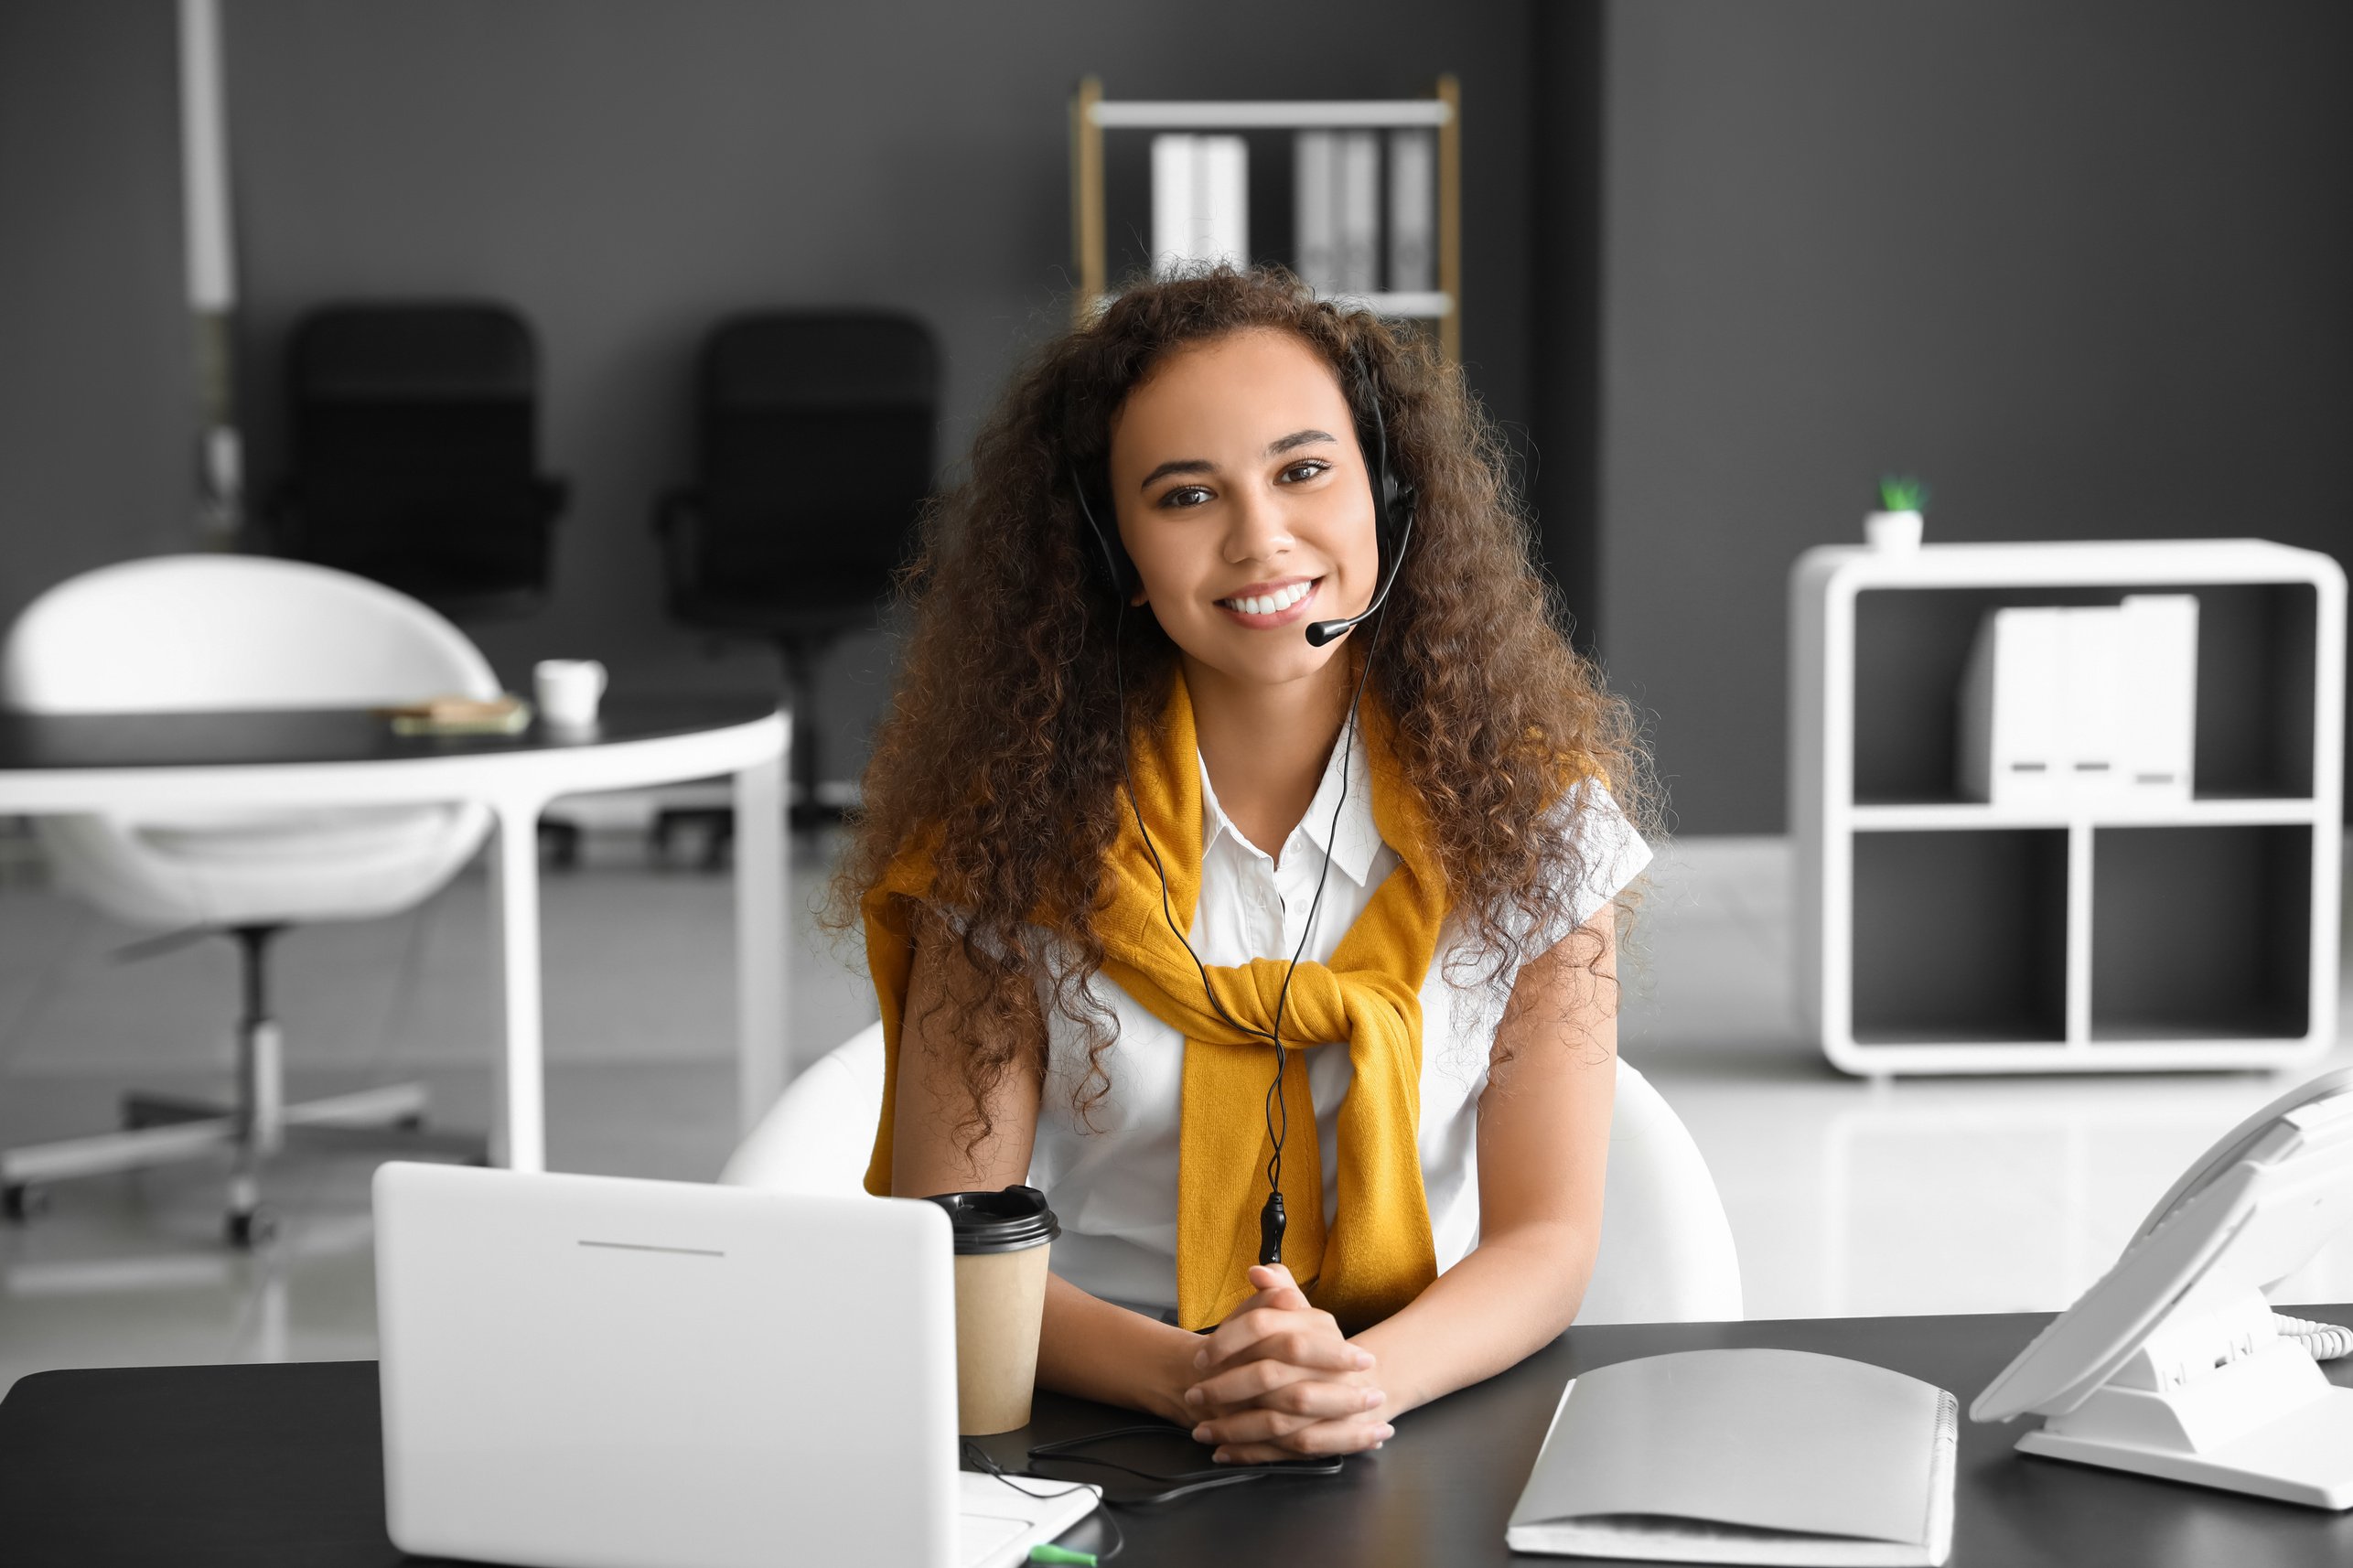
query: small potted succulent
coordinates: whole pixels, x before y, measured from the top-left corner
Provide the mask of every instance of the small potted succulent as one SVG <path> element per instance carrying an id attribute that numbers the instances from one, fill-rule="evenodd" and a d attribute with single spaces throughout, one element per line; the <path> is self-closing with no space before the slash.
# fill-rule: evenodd
<path id="1" fill-rule="evenodd" d="M 1865 516 L 1865 536 L 1872 548 L 1887 551 L 1917 550 L 1921 543 L 1924 527 L 1923 514 L 1929 498 L 1929 488 L 1917 477 L 1885 475 L 1878 485 L 1879 509 Z"/>

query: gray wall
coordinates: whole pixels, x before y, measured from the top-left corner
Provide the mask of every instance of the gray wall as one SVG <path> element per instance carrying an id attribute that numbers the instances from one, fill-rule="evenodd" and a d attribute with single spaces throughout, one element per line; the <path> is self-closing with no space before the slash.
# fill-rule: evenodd
<path id="1" fill-rule="evenodd" d="M 1939 539 L 2253 533 L 2344 552 L 2349 509 L 2337 458 L 2353 413 L 2353 113 L 2337 78 L 2353 46 L 2353 10 L 2324 0 L 2236 5 L 1819 0 L 1359 6 L 1343 27 L 1301 0 L 1150 8 L 1043 0 L 824 6 L 719 0 L 231 0 L 229 52 L 255 480 L 277 472 L 277 365 L 287 324 L 314 302 L 370 295 L 494 294 L 537 321 L 547 362 L 546 461 L 575 487 L 549 608 L 478 634 L 510 681 L 544 653 L 595 653 L 639 689 L 766 683 L 768 658 L 743 648 L 718 657 L 663 621 L 648 504 L 686 472 L 690 356 L 713 317 L 760 303 L 878 302 L 916 310 L 940 331 L 951 368 L 942 456 L 952 461 L 1017 349 L 1058 327 L 1069 252 L 1065 102 L 1077 75 L 1099 71 L 1112 96 L 1413 94 L 1451 68 L 1466 91 L 1467 358 L 1480 394 L 1526 448 L 1553 570 L 1612 679 L 1648 708 L 1681 832 L 1781 830 L 1786 566 L 1807 543 L 1853 536 L 1881 470 L 1917 469 L 1938 486 L 1929 528 Z M 167 0 L 14 0 L 0 18 L 0 618 L 72 571 L 189 541 L 188 340 L 180 307 L 173 27 Z M 832 661 L 820 717 L 854 730 L 880 702 L 885 647 L 869 638 Z"/>
<path id="2" fill-rule="evenodd" d="M 72 0 L 13 0 L 0 7 L 0 627 L 41 587 L 113 560 L 182 546 L 192 535 L 193 388 L 181 259 L 175 21 L 169 4 L 91 5 Z"/>
<path id="3" fill-rule="evenodd" d="M 690 367 L 699 337 L 718 315 L 763 305 L 875 303 L 913 310 L 940 333 L 949 367 L 942 463 L 958 459 L 979 413 L 1022 346 L 1065 327 L 1070 247 L 1067 101 L 1080 74 L 1098 72 L 1110 97 L 1425 95 L 1440 70 L 1457 73 L 1465 94 L 1467 360 L 1496 414 L 1523 427 L 1531 397 L 1527 0 L 1432 7 L 1394 0 L 1351 8 L 1345 27 L 1306 0 L 1218 0 L 1178 7 L 1041 0 L 824 5 L 725 0 L 230 0 L 227 58 L 243 293 L 243 395 L 257 489 L 281 471 L 280 357 L 293 318 L 319 301 L 376 295 L 491 295 L 518 305 L 538 327 L 544 361 L 544 462 L 573 483 L 552 603 L 532 618 L 471 628 L 510 683 L 543 655 L 596 655 L 637 689 L 772 683 L 773 656 L 745 647 L 719 657 L 663 620 L 650 502 L 688 473 Z M 6 299 L 38 299 L 46 325 L 31 363 L 0 364 L 0 408 L 43 405 L 38 434 L 0 429 L 0 618 L 56 579 L 96 560 L 179 544 L 185 463 L 170 415 L 184 403 L 170 5 L 163 0 L 86 7 L 41 0 L 0 26 L 0 208 Z M 885 647 L 868 638 L 829 663 L 821 715 L 856 727 L 880 701 Z M 31 260 L 16 255 L 18 231 L 59 230 L 93 205 L 107 222 Z M 84 541 L 72 550 L 27 538 L 31 515 Z M 66 403 L 48 382 L 66 376 L 105 395 Z"/>
<path id="4" fill-rule="evenodd" d="M 1659 717 L 1656 750 L 1683 832 L 1782 832 L 1786 568 L 1811 542 L 1856 538 L 1878 474 L 1917 470 L 1935 485 L 1929 537 L 1949 540 L 2260 535 L 2347 555 L 2353 501 L 2344 462 L 2353 424 L 2353 199 L 2352 8 L 2332 0 L 2257 4 L 1786 1 L 1610 5 L 1606 20 L 1598 635 L 1613 678 Z"/>
<path id="5" fill-rule="evenodd" d="M 1538 365 L 1527 489 L 1538 519 L 1542 551 L 1570 620 L 1571 636 L 1582 652 L 1597 657 L 1599 515 L 1601 185 L 1606 113 L 1604 5 L 1596 1 L 1536 5 L 1530 53 L 1537 72 L 1531 191 L 1538 304 L 1529 319 Z"/>

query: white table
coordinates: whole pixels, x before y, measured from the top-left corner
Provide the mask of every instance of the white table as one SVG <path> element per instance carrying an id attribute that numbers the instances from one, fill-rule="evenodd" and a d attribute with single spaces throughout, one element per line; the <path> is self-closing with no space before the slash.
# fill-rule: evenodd
<path id="1" fill-rule="evenodd" d="M 497 888 L 502 946 L 505 1029 L 503 1121 L 492 1142 L 501 1162 L 519 1170 L 544 1169 L 543 1035 L 536 828 L 543 811 L 554 797 L 732 775 L 735 789 L 739 1118 L 747 1131 L 783 1088 L 788 1058 L 784 1023 L 788 971 L 783 793 L 790 718 L 767 699 L 714 697 L 666 702 L 608 701 L 594 732 L 552 735 L 537 723 L 517 736 L 401 737 L 366 713 L 300 711 L 91 715 L 0 714 L 0 814 L 137 812 L 202 806 L 349 805 L 482 802 L 498 821 Z"/>

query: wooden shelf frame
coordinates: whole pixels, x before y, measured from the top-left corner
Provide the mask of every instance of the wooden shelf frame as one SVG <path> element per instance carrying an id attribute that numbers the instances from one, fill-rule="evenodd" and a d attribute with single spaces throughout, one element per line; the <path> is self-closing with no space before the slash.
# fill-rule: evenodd
<path id="1" fill-rule="evenodd" d="M 2308 1064 L 2336 1043 L 2341 907 L 2346 575 L 2329 555 L 2258 540 L 1928 545 L 1911 552 L 1827 545 L 1804 553 L 1789 575 L 1789 817 L 1797 849 L 1799 1008 L 1827 1058 L 1857 1076 L 2282 1069 Z M 2292 589 L 2310 623 L 2268 628 L 2280 660 L 2252 678 L 2284 682 L 2282 714 L 2305 747 L 2278 791 L 2199 794 L 2188 801 L 2097 800 L 2064 804 L 2001 805 L 1959 800 L 1857 800 L 1858 755 L 1885 739 L 1856 732 L 1873 711 L 1886 716 L 1888 690 L 1902 691 L 1903 672 L 1875 671 L 1876 710 L 1858 701 L 1858 601 L 1864 594 L 1954 590 L 1987 595 L 1989 601 L 2049 599 L 2055 593 L 2094 602 L 2128 592 L 2205 589 L 2209 595 Z M 2183 852 L 2200 846 L 2237 886 L 2225 891 L 2259 924 L 2251 951 L 2292 961 L 2291 942 L 2305 957 L 2300 972 L 2272 983 L 2250 983 L 2241 1017 L 2210 998 L 2195 998 L 2194 1015 L 2167 1017 L 2137 996 L 2096 993 L 2095 857 L 2114 830 L 2182 833 Z M 1915 961 L 1936 950 L 1934 900 L 1977 900 L 1943 918 L 1963 941 L 1977 929 L 1969 922 L 2041 921 L 2026 946 L 1988 948 L 2004 961 L 2058 967 L 2061 995 L 2006 1010 L 1995 1004 L 1940 1002 L 1935 975 L 1920 977 L 1913 993 L 1929 998 L 1909 1019 L 1886 1000 L 1901 989 L 1881 972 L 1857 975 L 1858 904 L 1875 923 L 1865 947 Z M 2181 908 L 2165 916 L 2186 927 L 2205 914 L 2199 888 L 2183 888 Z M 1952 692 L 1921 689 L 1918 704 L 1949 714 Z M 2002 907 L 2003 877 L 2042 908 Z M 2145 879 L 2150 860 L 2129 854 L 2117 863 Z M 2218 652 L 2201 617 L 2201 665 Z M 2004 972 L 1986 981 L 1998 997 L 2019 978 Z M 2064 864 L 2063 891 L 2055 896 L 2045 872 Z M 2230 858 L 2242 850 L 2269 863 L 2269 871 Z M 1857 1028 L 1857 996 L 1868 999 L 1872 1015 Z M 2201 701 L 2199 729 L 2220 721 Z"/>
<path id="2" fill-rule="evenodd" d="M 1388 317 L 1434 321 L 1444 357 L 1459 362 L 1462 284 L 1460 91 L 1456 76 L 1440 75 L 1428 99 L 1359 101 L 1105 101 L 1098 76 L 1083 77 L 1070 102 L 1073 258 L 1080 285 L 1073 305 L 1074 324 L 1082 326 L 1108 303 L 1103 139 L 1105 130 L 1173 131 L 1433 128 L 1437 134 L 1436 205 L 1437 289 L 1424 293 L 1381 293 L 1329 296 Z"/>

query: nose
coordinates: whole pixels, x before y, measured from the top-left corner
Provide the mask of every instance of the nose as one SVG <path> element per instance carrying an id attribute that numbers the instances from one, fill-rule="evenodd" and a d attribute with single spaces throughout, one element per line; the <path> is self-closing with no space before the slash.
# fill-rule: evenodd
<path id="1" fill-rule="evenodd" d="M 1261 487 L 1245 487 L 1230 512 L 1231 519 L 1223 548 L 1224 558 L 1230 566 L 1255 561 L 1273 561 L 1288 553 L 1295 544 L 1277 499 Z"/>

